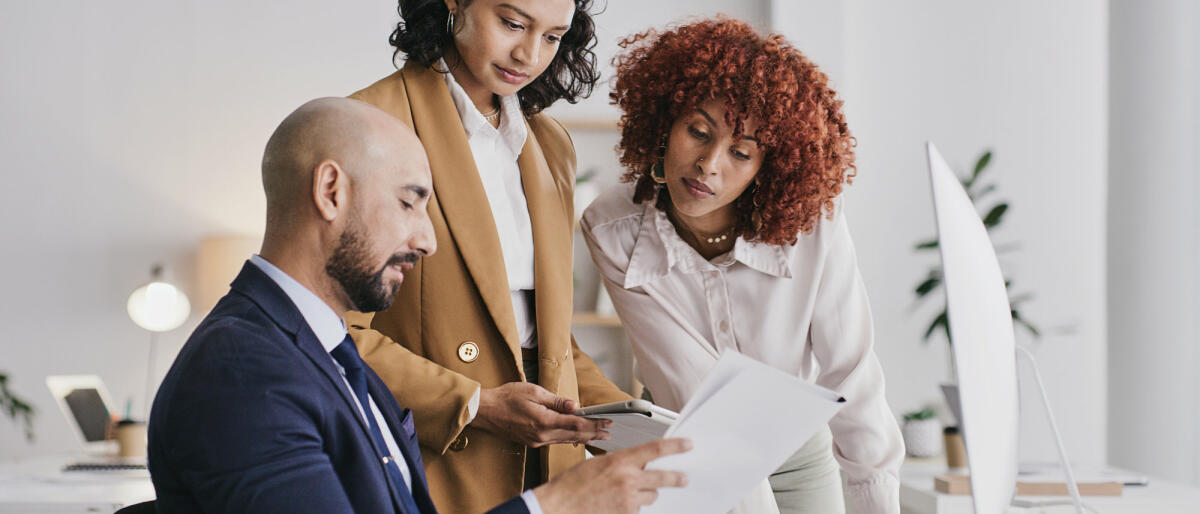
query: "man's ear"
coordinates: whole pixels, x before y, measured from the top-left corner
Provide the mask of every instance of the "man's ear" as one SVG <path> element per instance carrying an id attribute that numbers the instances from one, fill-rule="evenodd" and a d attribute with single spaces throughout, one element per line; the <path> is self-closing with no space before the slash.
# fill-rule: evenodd
<path id="1" fill-rule="evenodd" d="M 328 222 L 333 222 L 342 213 L 347 212 L 349 197 L 350 177 L 335 160 L 326 159 L 317 164 L 314 170 L 313 191 L 314 204 L 320 216 Z"/>

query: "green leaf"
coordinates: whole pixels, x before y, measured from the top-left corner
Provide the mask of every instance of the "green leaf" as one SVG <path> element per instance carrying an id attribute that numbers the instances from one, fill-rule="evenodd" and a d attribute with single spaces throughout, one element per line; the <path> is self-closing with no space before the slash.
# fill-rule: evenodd
<path id="1" fill-rule="evenodd" d="M 916 287 L 915 292 L 919 298 L 925 296 L 941 284 L 941 276 L 931 276 Z"/>
<path id="2" fill-rule="evenodd" d="M 989 193 L 993 192 L 996 188 L 996 184 L 988 184 L 979 190 L 975 192 L 970 195 L 973 200 L 977 200 L 981 198 Z"/>
<path id="3" fill-rule="evenodd" d="M 992 151 L 987 150 L 979 157 L 975 165 L 972 175 L 972 182 L 977 179 L 990 162 L 992 155 Z"/>
<path id="4" fill-rule="evenodd" d="M 1023 318 L 1021 316 L 1018 310 L 1012 308 L 1011 314 L 1014 324 L 1024 327 L 1035 337 L 1040 338 L 1042 333 L 1033 325 Z"/>
<path id="5" fill-rule="evenodd" d="M 905 421 L 923 420 L 935 418 L 936 414 L 934 410 L 927 408 L 921 410 L 907 413 L 903 417 Z"/>
<path id="6" fill-rule="evenodd" d="M 1010 305 L 1015 307 L 1016 306 L 1032 299 L 1033 295 L 1029 293 L 1025 293 L 1017 296 L 1012 297 L 1009 301 Z"/>
<path id="7" fill-rule="evenodd" d="M 1000 203 L 992 208 L 988 213 L 983 220 L 985 227 L 989 229 L 997 225 L 1002 221 L 1003 217 L 1009 206 L 1007 203 Z"/>
<path id="8" fill-rule="evenodd" d="M 927 342 L 934 332 L 941 326 L 949 341 L 950 338 L 948 326 L 948 314 L 944 309 L 934 320 L 929 326 L 922 339 Z"/>
<path id="9" fill-rule="evenodd" d="M 589 169 L 583 173 L 576 176 L 575 182 L 577 186 L 588 182 L 595 177 L 596 173 L 596 169 Z"/>
<path id="10" fill-rule="evenodd" d="M 939 241 L 936 239 L 925 241 L 920 243 L 915 246 L 914 249 L 919 251 L 922 250 L 935 249 L 939 247 Z"/>

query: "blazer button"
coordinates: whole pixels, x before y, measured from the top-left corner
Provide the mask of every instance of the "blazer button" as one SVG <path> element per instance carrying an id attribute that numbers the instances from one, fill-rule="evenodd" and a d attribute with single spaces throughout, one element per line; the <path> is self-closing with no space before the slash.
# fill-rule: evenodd
<path id="1" fill-rule="evenodd" d="M 463 362 L 470 363 L 477 359 L 479 355 L 479 347 L 474 341 L 467 341 L 460 344 L 457 351 L 458 356 Z"/>
<path id="2" fill-rule="evenodd" d="M 450 444 L 449 449 L 456 452 L 459 452 L 465 449 L 469 445 L 469 440 L 465 433 L 460 433 L 456 439 Z"/>

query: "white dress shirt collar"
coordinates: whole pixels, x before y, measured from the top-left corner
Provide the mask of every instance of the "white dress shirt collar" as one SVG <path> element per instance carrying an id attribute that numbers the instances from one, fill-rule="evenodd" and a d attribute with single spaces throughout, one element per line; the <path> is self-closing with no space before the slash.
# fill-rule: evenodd
<path id="1" fill-rule="evenodd" d="M 251 256 L 250 261 L 265 273 L 281 288 L 297 308 L 324 348 L 326 352 L 330 352 L 344 340 L 347 334 L 347 330 L 343 319 L 327 304 L 314 293 L 281 270 L 260 256 L 256 254 Z"/>
<path id="2" fill-rule="evenodd" d="M 735 242 L 733 250 L 708 261 L 680 238 L 665 212 L 656 208 L 652 199 L 645 202 L 642 220 L 625 277 L 624 288 L 638 287 L 647 282 L 667 275 L 672 268 L 691 273 L 707 271 L 720 267 L 727 267 L 736 261 L 765 274 L 783 278 L 791 278 L 790 255 L 795 248 L 756 242 L 749 242 L 739 236 Z"/>
<path id="3" fill-rule="evenodd" d="M 519 156 L 527 138 L 527 130 L 523 113 L 517 95 L 500 96 L 500 113 L 499 127 L 493 127 L 478 110 L 463 88 L 455 80 L 452 73 L 445 73 L 444 76 L 454 103 L 467 134 L 468 138 L 480 132 L 499 138 L 505 148 L 511 153 L 514 160 Z M 444 61 L 439 61 L 435 69 L 447 69 Z"/>

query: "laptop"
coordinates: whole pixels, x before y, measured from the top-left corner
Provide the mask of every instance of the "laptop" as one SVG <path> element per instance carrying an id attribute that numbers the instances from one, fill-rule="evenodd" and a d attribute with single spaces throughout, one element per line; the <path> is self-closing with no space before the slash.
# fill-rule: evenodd
<path id="1" fill-rule="evenodd" d="M 61 375 L 46 377 L 46 383 L 61 411 L 73 427 L 83 452 L 86 456 L 68 464 L 63 471 L 143 471 L 147 469 L 145 457 L 118 458 L 117 443 L 111 436 L 114 423 L 108 392 L 100 378 L 95 375 Z"/>

